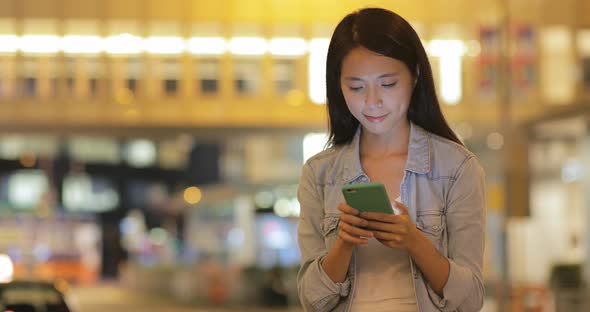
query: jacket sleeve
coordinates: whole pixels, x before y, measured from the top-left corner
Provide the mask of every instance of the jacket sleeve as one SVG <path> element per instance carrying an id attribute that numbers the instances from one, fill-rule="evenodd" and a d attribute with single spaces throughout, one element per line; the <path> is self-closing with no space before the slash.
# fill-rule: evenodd
<path id="1" fill-rule="evenodd" d="M 301 252 L 301 265 L 297 279 L 299 298 L 305 311 L 330 311 L 339 303 L 342 298 L 348 296 L 350 285 L 350 281 L 348 277 L 343 283 L 334 283 L 323 270 L 321 263 L 327 253 L 324 237 L 324 227 L 331 225 L 324 225 L 323 192 L 322 187 L 315 182 L 311 166 L 307 162 L 303 168 L 297 196 L 301 207 L 301 216 L 298 228 L 298 241 Z M 338 224 L 331 224 L 335 227 Z"/>
<path id="2" fill-rule="evenodd" d="M 443 289 L 443 297 L 438 296 L 431 287 L 427 284 L 428 293 L 432 302 L 442 311 L 460 311 L 465 312 L 480 311 L 483 305 L 484 297 L 484 286 L 482 272 L 484 247 L 485 219 L 485 175 L 476 158 L 472 156 L 464 161 L 457 171 L 454 181 L 449 190 L 447 209 L 446 214 L 449 246 L 448 253 L 448 259 L 450 266 L 449 277 Z"/>

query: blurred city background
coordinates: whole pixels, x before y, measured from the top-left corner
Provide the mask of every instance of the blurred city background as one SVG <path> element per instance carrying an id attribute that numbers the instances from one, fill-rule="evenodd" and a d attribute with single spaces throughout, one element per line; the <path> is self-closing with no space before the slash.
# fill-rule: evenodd
<path id="1" fill-rule="evenodd" d="M 412 22 L 428 51 L 444 113 L 463 141 L 480 159 L 487 173 L 487 235 L 484 276 L 488 292 L 484 311 L 588 311 L 590 298 L 587 294 L 590 208 L 590 137 L 587 126 L 590 114 L 590 1 L 584 0 L 380 0 L 0 0 L 0 280 L 49 280 L 76 311 L 288 311 L 300 311 L 295 278 L 300 258 L 296 238 L 299 208 L 295 193 L 303 161 L 324 148 L 326 127 L 324 71 L 327 46 L 336 23 L 353 9 L 375 5 L 393 10 Z M 44 300 L 40 290 L 32 297 L 24 289 L 0 292 L 0 305 L 20 300 Z"/>

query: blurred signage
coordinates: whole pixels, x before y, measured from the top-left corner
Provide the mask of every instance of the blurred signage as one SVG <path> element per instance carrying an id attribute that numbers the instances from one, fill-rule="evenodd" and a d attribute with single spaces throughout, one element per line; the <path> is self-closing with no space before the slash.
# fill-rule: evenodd
<path id="1" fill-rule="evenodd" d="M 8 177 L 8 198 L 10 203 L 14 208 L 21 209 L 35 209 L 49 189 L 49 182 L 45 173 L 41 170 L 20 170 Z"/>
<path id="2" fill-rule="evenodd" d="M 494 26 L 480 26 L 479 35 L 479 39 L 481 46 L 481 52 L 477 63 L 479 76 L 478 91 L 480 98 L 494 101 L 497 97 L 499 79 L 500 63 L 500 36 L 499 29 Z"/>
<path id="3" fill-rule="evenodd" d="M 512 47 L 511 52 L 511 87 L 512 95 L 516 98 L 526 98 L 537 83 L 538 78 L 537 67 L 536 68 L 537 58 L 536 35 L 532 26 L 525 24 L 518 24 L 511 29 L 511 43 Z"/>
<path id="4" fill-rule="evenodd" d="M 102 212 L 114 209 L 119 205 L 119 195 L 110 181 L 104 178 L 90 177 L 92 176 L 80 174 L 81 175 L 69 175 L 65 177 L 63 184 L 63 204 L 66 209 L 71 211 L 94 212 Z"/>

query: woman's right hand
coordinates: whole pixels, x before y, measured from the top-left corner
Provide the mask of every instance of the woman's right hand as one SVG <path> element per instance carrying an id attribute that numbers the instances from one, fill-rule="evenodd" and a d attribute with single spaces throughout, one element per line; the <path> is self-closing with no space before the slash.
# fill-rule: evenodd
<path id="1" fill-rule="evenodd" d="M 359 217 L 359 211 L 342 202 L 338 207 L 340 214 L 339 218 L 338 235 L 327 254 L 321 262 L 322 268 L 332 281 L 340 284 L 346 280 L 350 262 L 353 252 L 354 246 L 368 243 L 368 238 L 373 237 L 373 233 L 363 228 L 368 225 L 368 221 Z"/>
<path id="2" fill-rule="evenodd" d="M 344 203 L 340 203 L 338 207 L 340 211 L 339 222 L 339 229 L 338 238 L 343 242 L 350 245 L 360 245 L 368 243 L 368 238 L 373 237 L 373 233 L 363 228 L 368 226 L 368 221 L 360 217 L 360 214 L 358 210 Z"/>

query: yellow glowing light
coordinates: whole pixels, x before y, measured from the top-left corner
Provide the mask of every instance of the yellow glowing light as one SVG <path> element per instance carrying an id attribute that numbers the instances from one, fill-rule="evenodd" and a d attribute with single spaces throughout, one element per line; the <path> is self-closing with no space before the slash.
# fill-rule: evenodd
<path id="1" fill-rule="evenodd" d="M 188 49 L 192 54 L 201 55 L 220 55 L 225 53 L 226 49 L 226 42 L 224 38 L 218 37 L 194 37 L 188 40 Z"/>
<path id="2" fill-rule="evenodd" d="M 37 159 L 35 154 L 28 152 L 22 153 L 19 159 L 20 164 L 24 167 L 30 168 L 34 166 L 35 166 Z"/>
<path id="3" fill-rule="evenodd" d="M 449 105 L 456 105 L 462 99 L 462 83 L 461 78 L 462 68 L 462 58 L 466 51 L 466 48 L 464 42 L 460 40 L 432 40 L 429 45 L 429 50 L 431 54 L 440 58 L 440 64 L 439 68 L 440 78 L 440 84 L 441 96 L 444 102 Z"/>
<path id="4" fill-rule="evenodd" d="M 187 203 L 192 204 L 196 204 L 201 200 L 202 196 L 201 190 L 198 188 L 194 186 L 190 187 L 188 187 L 184 192 L 184 199 Z"/>
<path id="5" fill-rule="evenodd" d="M 107 53 L 114 54 L 140 54 L 143 50 L 144 39 L 130 34 L 122 34 L 120 35 L 107 37 L 104 41 L 104 49 Z"/>
<path id="6" fill-rule="evenodd" d="M 309 96 L 313 103 L 318 104 L 325 104 L 326 100 L 325 79 L 325 74 L 327 54 L 329 43 L 329 39 L 325 38 L 316 38 L 311 40 L 309 47 L 309 74 L 308 78 Z"/>
<path id="7" fill-rule="evenodd" d="M 0 35 L 0 52 L 3 53 L 12 53 L 16 52 L 19 46 L 19 39 L 17 36 L 13 35 Z"/>
<path id="8" fill-rule="evenodd" d="M 229 49 L 232 54 L 239 55 L 263 55 L 267 50 L 267 43 L 266 39 L 258 37 L 235 37 L 230 40 L 229 45 Z"/>
<path id="9" fill-rule="evenodd" d="M 159 54 L 181 54 L 185 49 L 185 42 L 182 38 L 178 37 L 150 37 L 145 40 L 145 49 L 148 53 Z"/>
<path id="10" fill-rule="evenodd" d="M 12 281 L 14 270 L 13 262 L 12 261 L 8 255 L 4 254 L 0 254 L 0 282 L 2 283 L 6 283 Z"/>
<path id="11" fill-rule="evenodd" d="M 306 50 L 306 44 L 304 39 L 300 38 L 272 38 L 269 43 L 269 47 L 270 53 L 274 55 L 285 56 L 300 56 L 305 54 Z"/>
<path id="12" fill-rule="evenodd" d="M 97 36 L 88 36 L 70 35 L 62 38 L 62 48 L 64 53 L 71 54 L 97 54 L 101 52 L 104 46 L 103 39 Z"/>
<path id="13" fill-rule="evenodd" d="M 53 35 L 25 35 L 20 38 L 19 49 L 25 53 L 56 53 L 61 50 L 61 38 L 57 36 Z"/>
<path id="14" fill-rule="evenodd" d="M 590 29 L 584 29 L 582 30 L 578 30 L 577 39 L 577 47 L 580 54 L 582 56 L 586 57 L 590 56 Z"/>
<path id="15" fill-rule="evenodd" d="M 438 57 L 447 56 L 454 56 L 458 55 L 462 56 L 465 52 L 466 48 L 464 43 L 460 40 L 431 40 L 428 46 L 429 52 L 433 55 Z"/>
<path id="16" fill-rule="evenodd" d="M 329 138 L 327 133 L 309 133 L 304 137 L 303 144 L 303 164 L 310 158 L 314 155 L 320 152 L 324 149 Z"/>

